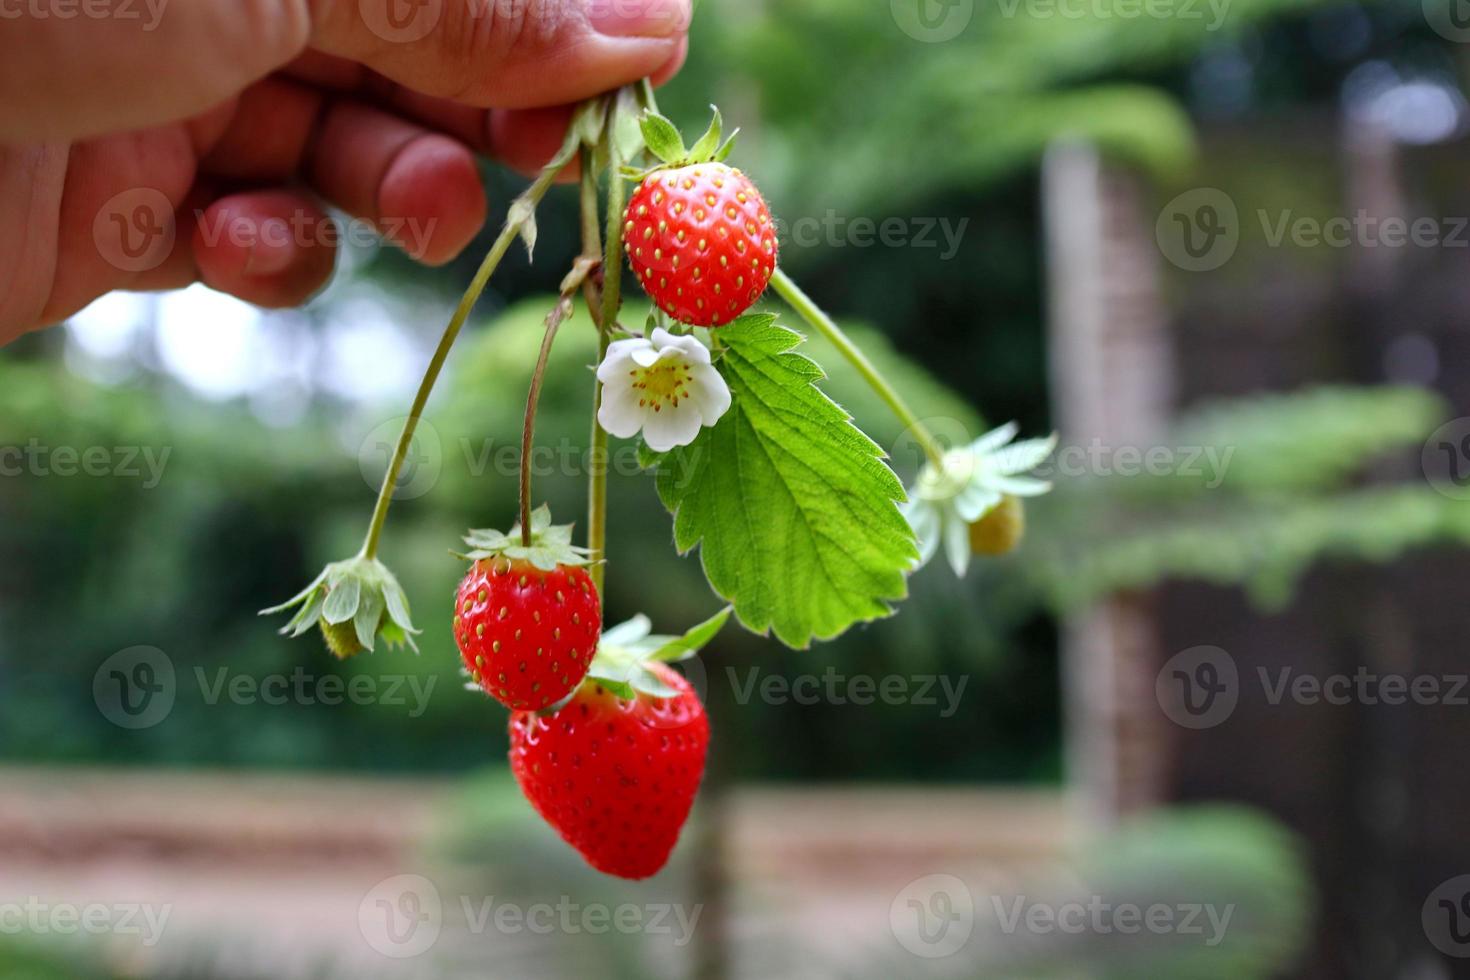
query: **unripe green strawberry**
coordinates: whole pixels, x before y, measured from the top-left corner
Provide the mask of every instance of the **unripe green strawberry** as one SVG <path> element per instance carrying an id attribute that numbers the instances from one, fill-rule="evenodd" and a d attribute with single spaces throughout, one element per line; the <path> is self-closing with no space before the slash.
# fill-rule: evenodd
<path id="1" fill-rule="evenodd" d="M 708 327 L 724 325 L 751 306 L 765 289 L 777 263 L 777 240 L 774 224 L 759 191 L 740 171 L 718 162 L 703 162 L 657 170 L 647 175 L 631 197 L 624 215 L 623 242 L 632 268 L 644 290 L 658 307 L 679 322 Z"/>
<path id="2" fill-rule="evenodd" d="M 1025 529 L 1025 518 L 1023 503 L 1018 497 L 1008 494 L 1002 496 L 1001 502 L 982 515 L 979 520 L 969 525 L 969 536 L 972 553 L 979 555 L 997 556 L 1009 553 L 1017 547 L 1023 537 Z"/>

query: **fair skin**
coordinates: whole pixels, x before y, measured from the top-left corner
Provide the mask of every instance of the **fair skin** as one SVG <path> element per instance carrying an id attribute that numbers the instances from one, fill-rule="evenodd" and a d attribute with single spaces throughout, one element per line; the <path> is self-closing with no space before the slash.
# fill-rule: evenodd
<path id="1" fill-rule="evenodd" d="M 334 264 L 336 243 L 322 231 L 324 201 L 388 233 L 418 261 L 443 264 L 464 249 L 485 222 L 487 203 L 476 168 L 476 155 L 488 155 L 523 172 L 537 169 L 559 146 L 571 103 L 646 76 L 660 83 L 678 70 L 686 52 L 690 0 L 150 0 L 0 0 L 0 344 L 63 319 L 112 289 L 172 289 L 197 281 L 268 308 L 300 304 L 325 282 Z M 154 200 L 175 233 L 159 254 L 134 263 L 117 250 L 118 234 L 159 224 L 147 209 Z"/>

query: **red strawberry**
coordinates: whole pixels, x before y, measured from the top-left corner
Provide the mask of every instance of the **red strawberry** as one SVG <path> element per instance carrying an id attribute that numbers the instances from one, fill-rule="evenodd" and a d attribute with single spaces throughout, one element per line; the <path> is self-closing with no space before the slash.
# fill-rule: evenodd
<path id="1" fill-rule="evenodd" d="M 700 326 L 718 326 L 728 322 L 752 305 L 765 289 L 777 263 L 777 239 L 771 217 L 759 192 L 741 172 L 718 162 L 702 162 L 649 173 L 632 196 L 624 216 L 623 241 L 631 265 L 646 293 L 660 309 L 679 321 Z"/>
<path id="2" fill-rule="evenodd" d="M 656 874 L 666 862 L 690 810 L 703 775 L 709 736 L 708 720 L 702 704 L 685 678 L 662 662 L 643 665 L 676 695 L 664 698 L 634 690 L 632 699 L 622 699 L 590 677 L 567 704 L 551 715 L 514 711 L 510 723 L 510 765 L 523 791 L 540 814 L 598 871 L 637 880 Z"/>
<path id="3" fill-rule="evenodd" d="M 478 547 L 468 557 L 475 560 L 457 590 L 453 631 L 468 674 L 488 693 L 511 709 L 541 710 L 564 699 L 581 683 L 597 650 L 601 627 L 600 597 L 584 567 L 585 559 L 569 545 L 570 527 L 549 527 L 549 516 L 542 509 L 533 520 L 532 547 L 521 546 L 518 528 L 508 536 L 492 531 L 473 531 L 466 541 Z"/>

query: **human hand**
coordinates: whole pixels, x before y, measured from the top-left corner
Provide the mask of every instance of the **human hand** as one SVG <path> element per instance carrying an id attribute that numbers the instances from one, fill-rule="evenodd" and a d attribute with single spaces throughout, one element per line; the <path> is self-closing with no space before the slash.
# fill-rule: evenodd
<path id="1" fill-rule="evenodd" d="M 572 102 L 648 75 L 659 83 L 677 71 L 685 55 L 690 0 L 156 0 L 31 0 L 0 15 L 0 343 L 63 319 L 111 289 L 172 289 L 198 281 L 265 307 L 298 305 L 327 280 L 338 242 L 320 200 L 362 219 L 422 263 L 443 264 L 468 245 L 484 222 L 487 206 L 474 157 L 483 152 L 525 172 L 542 166 L 559 145 Z"/>

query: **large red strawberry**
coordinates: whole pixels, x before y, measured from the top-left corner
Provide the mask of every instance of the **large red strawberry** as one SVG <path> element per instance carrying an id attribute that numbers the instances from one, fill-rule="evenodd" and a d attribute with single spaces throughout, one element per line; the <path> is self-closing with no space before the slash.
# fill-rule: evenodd
<path id="1" fill-rule="evenodd" d="M 513 773 L 532 805 L 595 869 L 619 877 L 642 880 L 658 872 L 666 862 L 692 806 L 704 772 L 709 733 L 706 711 L 686 679 L 662 662 L 644 665 L 671 696 L 661 697 L 633 689 L 629 698 L 620 697 L 593 677 L 586 680 L 569 702 L 551 715 L 517 710 L 510 720 L 510 760 Z"/>
<path id="2" fill-rule="evenodd" d="M 600 597 L 584 567 L 587 558 L 570 544 L 570 526 L 551 527 L 544 508 L 532 517 L 532 545 L 523 546 L 518 528 L 508 536 L 495 531 L 473 531 L 465 540 L 475 549 L 467 556 L 474 561 L 456 593 L 453 629 L 467 672 L 484 690 L 509 708 L 539 710 L 563 700 L 581 683 L 596 652 L 601 626 Z"/>
<path id="3" fill-rule="evenodd" d="M 717 148 L 721 126 L 717 112 L 709 132 L 688 152 L 670 122 L 658 116 L 644 117 L 643 129 L 648 147 L 669 165 L 648 172 L 628 202 L 624 217 L 622 242 L 632 268 L 644 290 L 659 308 L 678 321 L 699 326 L 722 326 L 750 307 L 765 289 L 776 265 L 778 247 L 775 227 L 761 194 L 743 173 L 720 162 L 729 150 L 729 142 Z"/>

